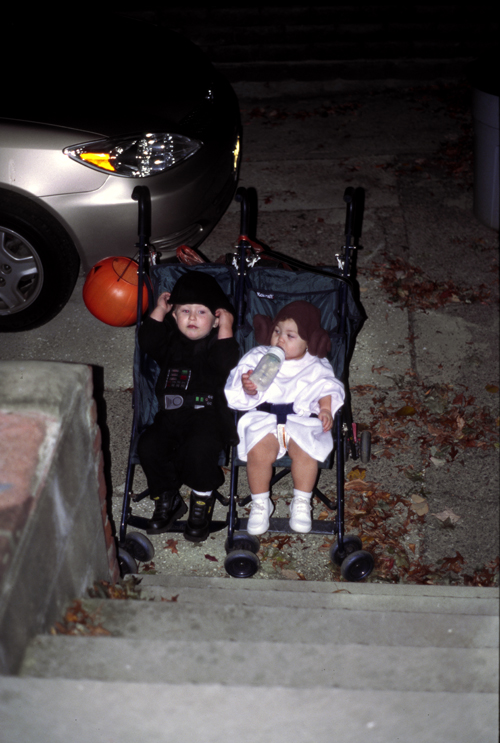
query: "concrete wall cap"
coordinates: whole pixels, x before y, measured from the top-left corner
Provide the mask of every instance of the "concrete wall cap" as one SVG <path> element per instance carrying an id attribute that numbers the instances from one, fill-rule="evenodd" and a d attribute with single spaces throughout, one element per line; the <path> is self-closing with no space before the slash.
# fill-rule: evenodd
<path id="1" fill-rule="evenodd" d="M 7 411 L 38 411 L 59 417 L 63 416 L 64 411 L 71 407 L 71 401 L 74 397 L 75 393 L 87 388 L 92 379 L 92 368 L 87 365 L 69 363 L 38 361 L 1 361 L 0 366 L 0 409 Z"/>

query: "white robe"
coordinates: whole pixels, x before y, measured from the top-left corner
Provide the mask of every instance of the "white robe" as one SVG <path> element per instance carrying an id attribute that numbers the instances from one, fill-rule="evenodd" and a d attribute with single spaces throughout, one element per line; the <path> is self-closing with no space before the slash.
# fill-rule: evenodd
<path id="1" fill-rule="evenodd" d="M 225 388 L 225 392 L 229 407 L 241 411 L 251 411 L 240 417 L 238 424 L 238 433 L 240 440 L 238 447 L 238 457 L 246 462 L 248 452 L 263 438 L 269 433 L 277 434 L 277 420 L 275 415 L 254 409 L 263 402 L 276 403 L 294 403 L 294 412 L 288 415 L 285 429 L 287 434 L 309 455 L 320 462 L 324 461 L 333 448 L 332 431 L 324 432 L 320 419 L 308 417 L 313 413 L 318 414 L 320 410 L 319 399 L 331 394 L 332 402 L 332 416 L 342 406 L 345 396 L 343 384 L 336 379 L 329 361 L 313 356 L 306 352 L 305 356 L 298 360 L 286 360 L 268 390 L 250 396 L 244 391 L 241 380 L 242 374 L 255 369 L 259 361 L 269 348 L 265 346 L 260 346 L 253 349 L 243 356 L 237 367 L 230 372 Z M 278 458 L 284 455 L 286 450 L 281 443 Z"/>

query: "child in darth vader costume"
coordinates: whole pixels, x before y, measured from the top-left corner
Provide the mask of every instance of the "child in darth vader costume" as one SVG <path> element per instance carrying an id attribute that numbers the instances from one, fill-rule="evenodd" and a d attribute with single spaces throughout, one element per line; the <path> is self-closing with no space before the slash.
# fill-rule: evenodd
<path id="1" fill-rule="evenodd" d="M 232 331 L 234 310 L 216 280 L 205 272 L 189 271 L 178 280 L 171 293 L 165 292 L 158 299 L 157 306 L 139 330 L 139 347 L 159 364 L 160 371 L 155 390 L 160 406 L 153 423 L 141 436 L 138 445 L 138 453 L 155 507 L 148 532 L 153 534 L 168 531 L 174 520 L 185 515 L 187 507 L 179 492 L 182 483 L 191 488 L 189 515 L 184 534 L 186 539 L 196 542 L 205 540 L 209 533 L 215 498 L 215 490 L 222 485 L 225 477 L 218 463 L 220 452 L 229 444 L 238 442 L 233 415 L 229 410 L 224 395 L 224 386 L 229 372 L 238 362 L 238 347 Z"/>

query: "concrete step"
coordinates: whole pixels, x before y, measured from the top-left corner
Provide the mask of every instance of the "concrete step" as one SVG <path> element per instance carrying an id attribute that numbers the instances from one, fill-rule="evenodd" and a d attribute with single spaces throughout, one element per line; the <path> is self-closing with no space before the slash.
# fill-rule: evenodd
<path id="1" fill-rule="evenodd" d="M 52 743 L 97 740 L 128 742 L 140 738 L 189 743 L 216 743 L 230 736 L 244 742 L 322 743 L 338 737 L 350 743 L 365 738 L 372 743 L 403 740 L 407 743 L 483 743 L 496 741 L 498 693 L 498 589 L 297 582 L 270 580 L 235 581 L 230 579 L 148 575 L 139 584 L 142 600 L 83 599 L 82 604 L 95 624 L 110 631 L 111 636 L 48 635 L 36 637 L 27 650 L 20 678 L 0 678 L 1 743 Z"/>
<path id="2" fill-rule="evenodd" d="M 163 601 L 121 601 L 86 599 L 81 603 L 95 623 L 107 629 L 113 636 L 154 640 L 185 640 L 192 641 L 207 640 L 259 642 L 308 643 L 345 645 L 349 644 L 421 647 L 498 648 L 498 616 L 445 613 L 347 610 L 335 608 L 293 608 L 272 606 L 220 604 L 209 605 Z"/>
<path id="3" fill-rule="evenodd" d="M 333 608 L 350 610 L 416 612 L 452 614 L 499 615 L 499 589 L 469 587 L 366 584 L 356 584 L 269 580 L 236 581 L 223 578 L 201 578 L 164 575 L 141 575 L 141 582 L 138 586 L 142 600 L 170 600 L 175 599 L 176 603 L 214 604 L 218 606 L 222 604 L 303 608 Z"/>
<path id="4" fill-rule="evenodd" d="M 369 691 L 323 688 L 302 689 L 234 686 L 230 689 L 218 684 L 199 684 L 108 683 L 97 681 L 0 677 L 1 743 L 87 743 L 91 741 L 111 743 L 135 743 L 139 740 L 161 743 L 215 743 L 235 739 L 242 743 L 328 743 L 337 740 L 352 743 L 365 740 L 371 743 L 496 743 L 498 736 L 498 698 L 496 694 L 431 692 Z"/>
<path id="5" fill-rule="evenodd" d="M 453 77 L 465 74 L 470 60 L 497 44 L 497 28 L 491 10 L 463 5 L 447 6 L 440 3 L 406 7 L 390 5 L 354 5 L 295 6 L 288 4 L 282 7 L 164 8 L 154 14 L 156 21 L 179 32 L 199 45 L 213 62 L 231 81 L 326 80 L 341 78 L 346 80 L 401 79 L 433 79 L 437 76 Z M 151 11 L 131 11 L 137 17 L 152 17 Z"/>
<path id="6" fill-rule="evenodd" d="M 110 637 L 105 638 L 60 636 L 42 636 L 33 643 L 23 665 L 22 675 L 26 677 L 80 679 L 142 683 L 171 683 L 173 678 L 179 683 L 209 684 L 304 688 L 336 688 L 366 690 L 391 690 L 422 692 L 491 693 L 498 692 L 498 661 L 490 648 L 455 648 L 347 645 L 310 643 L 283 643 L 277 642 L 160 640 Z"/>

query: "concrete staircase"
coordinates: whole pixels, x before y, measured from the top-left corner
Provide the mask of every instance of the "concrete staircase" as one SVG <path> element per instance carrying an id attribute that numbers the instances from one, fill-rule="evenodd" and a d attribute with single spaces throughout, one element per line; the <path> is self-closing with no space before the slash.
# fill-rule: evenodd
<path id="1" fill-rule="evenodd" d="M 399 79 L 432 80 L 438 77 L 459 77 L 465 74 L 471 59 L 497 49 L 498 23 L 492 6 L 462 3 L 380 4 L 330 2 L 311 5 L 290 2 L 283 4 L 246 6 L 235 3 L 226 3 L 222 6 L 200 7 L 195 4 L 158 6 L 155 10 L 127 10 L 125 14 L 151 20 L 177 31 L 199 45 L 231 82 L 293 80 L 301 81 L 342 79 L 347 80 Z"/>
<path id="2" fill-rule="evenodd" d="M 229 738 L 256 743 L 355 741 L 421 743 L 492 743 L 498 739 L 498 590 L 489 588 L 300 582 L 212 578 L 144 576 L 140 585 L 140 600 L 82 599 L 82 606 L 97 626 L 111 633 L 107 636 L 39 635 L 28 647 L 19 677 L 0 678 L 0 739 L 3 743 L 116 742 L 144 740 L 215 743 Z"/>

